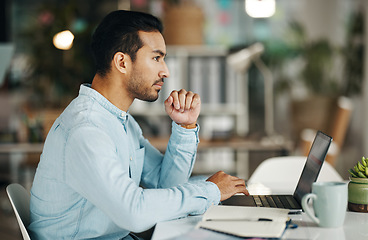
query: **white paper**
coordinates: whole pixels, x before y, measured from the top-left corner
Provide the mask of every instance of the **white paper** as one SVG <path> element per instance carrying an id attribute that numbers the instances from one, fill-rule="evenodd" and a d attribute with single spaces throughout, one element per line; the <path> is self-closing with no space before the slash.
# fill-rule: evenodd
<path id="1" fill-rule="evenodd" d="M 203 228 L 234 235 L 242 237 L 264 237 L 266 238 L 281 237 L 285 229 L 289 210 L 285 209 L 269 208 L 246 207 L 242 206 L 211 206 L 204 215 L 202 221 L 197 224 L 197 228 Z M 266 219 L 269 221 L 264 221 Z"/>

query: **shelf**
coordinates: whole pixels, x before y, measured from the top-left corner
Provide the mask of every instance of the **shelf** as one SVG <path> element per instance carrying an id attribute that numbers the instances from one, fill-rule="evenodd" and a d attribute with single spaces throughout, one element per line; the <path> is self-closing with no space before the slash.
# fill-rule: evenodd
<path id="1" fill-rule="evenodd" d="M 267 151 L 288 150 L 292 150 L 293 148 L 292 142 L 288 141 L 277 142 L 263 141 L 259 139 L 248 138 L 238 137 L 232 137 L 232 138 L 221 140 L 209 140 L 201 139 L 198 148 L 199 151 L 202 150 L 214 148 L 230 148 L 234 150 L 241 151 Z M 9 144 L 0 144 L 0 153 L 41 153 L 43 148 L 43 143 L 13 143 Z M 165 151 L 170 137 L 150 137 L 147 138 L 152 145 L 161 151 Z"/>
<path id="2" fill-rule="evenodd" d="M 239 137 L 232 137 L 232 138 L 221 140 L 200 140 L 198 147 L 198 151 L 211 149 L 216 148 L 230 148 L 236 151 L 284 151 L 282 150 L 288 151 L 292 151 L 293 145 L 291 141 L 274 142 L 268 141 L 263 141 L 259 139 L 250 139 Z M 152 138 L 147 138 L 151 144 L 159 150 L 163 152 L 165 151 L 169 140 L 169 138 L 160 138 L 150 137 Z"/>
<path id="3" fill-rule="evenodd" d="M 225 103 L 223 104 L 202 104 L 201 109 L 200 116 L 206 116 L 227 115 L 245 115 L 245 107 L 241 104 L 235 104 Z M 140 103 L 139 105 L 133 107 L 129 112 L 131 115 L 146 116 L 167 116 L 167 112 L 166 114 L 163 103 Z"/>
<path id="4" fill-rule="evenodd" d="M 211 46 L 203 45 L 179 46 L 169 45 L 167 48 L 167 54 L 166 63 L 170 71 L 170 78 L 166 80 L 163 88 L 158 99 L 153 103 L 149 103 L 141 101 L 134 101 L 130 109 L 130 113 L 134 116 L 151 118 L 160 117 L 162 118 L 167 117 L 164 106 L 164 101 L 170 94 L 174 90 L 185 89 L 193 91 L 201 96 L 201 109 L 200 118 L 208 120 L 213 117 L 214 121 L 218 121 L 218 117 L 227 116 L 233 118 L 233 131 L 239 136 L 244 136 L 249 132 L 248 95 L 248 87 L 247 78 L 242 74 L 237 73 L 226 64 L 226 57 L 228 54 L 228 49 L 223 46 Z M 211 129 L 207 127 L 206 133 L 213 131 L 217 131 L 217 129 Z"/>
<path id="5" fill-rule="evenodd" d="M 172 45 L 168 45 L 166 49 L 167 51 L 167 55 L 170 57 L 175 56 L 173 57 L 178 57 L 182 56 L 185 57 L 189 56 L 194 57 L 200 57 L 202 56 L 211 57 L 226 56 L 228 53 L 228 49 L 222 46 L 218 46 L 196 45 L 182 45 L 178 46 Z"/>
<path id="6" fill-rule="evenodd" d="M 41 153 L 43 148 L 43 143 L 1 143 L 0 146 L 0 153 Z"/>

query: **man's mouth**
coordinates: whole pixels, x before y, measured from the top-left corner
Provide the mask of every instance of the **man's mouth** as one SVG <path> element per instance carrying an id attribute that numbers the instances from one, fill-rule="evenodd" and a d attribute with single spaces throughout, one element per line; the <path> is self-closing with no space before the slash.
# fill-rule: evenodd
<path id="1" fill-rule="evenodd" d="M 152 85 L 156 85 L 157 86 L 162 87 L 164 83 L 164 80 L 162 79 L 157 81 Z"/>

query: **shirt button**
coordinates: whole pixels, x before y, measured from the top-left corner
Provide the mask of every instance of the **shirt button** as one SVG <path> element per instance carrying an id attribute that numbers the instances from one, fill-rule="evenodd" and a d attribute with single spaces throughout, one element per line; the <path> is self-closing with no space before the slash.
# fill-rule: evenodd
<path id="1" fill-rule="evenodd" d="M 134 158 L 130 157 L 130 161 L 134 160 L 132 159 Z"/>
<path id="2" fill-rule="evenodd" d="M 125 117 L 125 113 L 123 111 L 121 114 L 122 119 L 123 118 Z"/>

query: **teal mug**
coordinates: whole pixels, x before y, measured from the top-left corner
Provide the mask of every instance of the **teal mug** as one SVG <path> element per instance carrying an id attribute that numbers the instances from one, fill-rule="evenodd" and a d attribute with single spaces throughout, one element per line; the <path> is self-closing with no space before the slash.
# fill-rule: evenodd
<path id="1" fill-rule="evenodd" d="M 312 193 L 306 194 L 302 199 L 302 208 L 311 219 L 321 227 L 341 227 L 344 222 L 347 206 L 348 198 L 348 194 L 347 183 L 343 182 L 314 182 L 312 186 Z M 314 212 L 313 213 L 311 207 L 308 203 L 310 199 L 312 202 Z"/>

